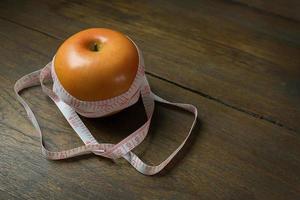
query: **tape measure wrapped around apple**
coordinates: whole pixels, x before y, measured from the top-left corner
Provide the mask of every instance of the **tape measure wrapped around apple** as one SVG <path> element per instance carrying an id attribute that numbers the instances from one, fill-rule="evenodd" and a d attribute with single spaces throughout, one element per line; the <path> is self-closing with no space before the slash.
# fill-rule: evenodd
<path id="1" fill-rule="evenodd" d="M 43 154 L 46 158 L 54 160 L 64 159 L 80 155 L 92 153 L 112 159 L 123 157 L 134 167 L 140 172 L 146 175 L 152 175 L 157 173 L 165 167 L 183 146 L 189 137 L 197 119 L 197 110 L 195 106 L 188 104 L 176 103 L 172 103 L 161 98 L 154 94 L 151 90 L 144 71 L 144 61 L 141 52 L 134 42 L 123 34 L 109 29 L 99 28 L 95 28 L 82 31 L 70 37 L 61 45 L 52 61 L 43 68 L 24 76 L 16 82 L 14 89 L 16 93 L 17 98 L 24 107 L 30 120 L 40 136 L 40 140 Z M 140 159 L 131 150 L 141 143 L 147 135 L 154 109 L 154 101 L 156 101 L 177 106 L 194 114 L 194 121 L 185 139 L 173 153 L 166 159 L 158 165 L 155 166 L 147 165 Z M 36 119 L 32 111 L 19 94 L 21 90 L 37 85 L 41 85 L 43 92 L 51 98 L 60 110 L 68 122 L 84 143 L 83 146 L 63 151 L 55 152 L 47 150 L 43 144 L 42 132 Z M 138 129 L 117 144 L 99 143 L 93 136 L 81 120 L 77 113 L 87 117 L 100 117 L 113 114 L 132 105 L 137 102 L 141 96 L 147 117 L 147 121 Z M 44 85 L 44 80 L 53 80 L 53 86 L 52 90 Z"/>

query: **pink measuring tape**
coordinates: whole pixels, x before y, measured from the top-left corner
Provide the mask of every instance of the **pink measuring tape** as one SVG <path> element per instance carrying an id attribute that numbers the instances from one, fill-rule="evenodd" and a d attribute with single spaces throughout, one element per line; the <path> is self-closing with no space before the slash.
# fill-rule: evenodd
<path id="1" fill-rule="evenodd" d="M 152 92 L 144 72 L 144 60 L 139 48 L 135 45 L 138 50 L 139 58 L 139 64 L 136 76 L 131 86 L 128 91 L 116 97 L 110 99 L 99 101 L 82 101 L 75 98 L 66 91 L 60 83 L 56 75 L 53 63 L 54 59 L 43 68 L 24 76 L 16 82 L 14 89 L 18 100 L 24 107 L 30 120 L 40 136 L 40 141 L 43 155 L 48 159 L 55 160 L 64 159 L 81 155 L 93 153 L 97 155 L 112 159 L 116 159 L 122 157 L 126 159 L 136 170 L 145 175 L 153 175 L 161 171 L 172 159 L 180 150 L 184 145 L 190 135 L 193 128 L 197 120 L 197 108 L 191 104 L 173 103 L 163 99 Z M 138 156 L 131 151 L 143 141 L 148 132 L 155 105 L 154 101 L 156 101 L 176 106 L 188 111 L 194 114 L 194 120 L 190 129 L 185 139 L 172 154 L 157 166 L 146 165 Z M 50 151 L 46 149 L 43 143 L 42 132 L 38 123 L 32 111 L 28 105 L 19 94 L 21 90 L 37 85 L 41 85 L 43 92 L 51 98 L 57 106 L 71 126 L 85 144 L 77 148 L 56 152 Z M 126 108 L 136 103 L 141 96 L 147 117 L 147 121 L 138 129 L 117 144 L 99 143 L 97 141 L 81 120 L 77 114 L 87 117 L 100 117 L 108 115 Z M 43 82 L 53 79 L 53 86 L 52 90 L 46 87 Z"/>

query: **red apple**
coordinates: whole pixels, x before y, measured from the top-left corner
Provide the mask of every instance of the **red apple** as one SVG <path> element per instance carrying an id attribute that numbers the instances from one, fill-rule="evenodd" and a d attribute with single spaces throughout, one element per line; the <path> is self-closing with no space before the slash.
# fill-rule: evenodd
<path id="1" fill-rule="evenodd" d="M 77 99 L 87 101 L 95 101 L 108 99 L 119 95 L 127 91 L 133 82 L 137 72 L 139 59 L 137 49 L 130 39 L 129 39 L 123 34 L 113 30 L 102 28 L 91 28 L 77 33 L 69 38 L 59 47 L 54 60 L 54 68 L 57 76 L 64 89 Z"/>

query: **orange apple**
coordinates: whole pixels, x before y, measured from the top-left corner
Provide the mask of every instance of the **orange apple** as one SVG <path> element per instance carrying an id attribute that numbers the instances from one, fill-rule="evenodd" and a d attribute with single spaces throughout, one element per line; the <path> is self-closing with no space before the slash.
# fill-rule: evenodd
<path id="1" fill-rule="evenodd" d="M 95 101 L 108 99 L 120 95 L 128 90 L 135 78 L 137 72 L 139 60 L 137 49 L 130 39 L 121 33 L 113 30 L 102 28 L 91 28 L 75 34 L 66 40 L 59 48 L 54 59 L 54 69 L 57 76 L 64 89 L 77 99 L 85 101 Z"/>

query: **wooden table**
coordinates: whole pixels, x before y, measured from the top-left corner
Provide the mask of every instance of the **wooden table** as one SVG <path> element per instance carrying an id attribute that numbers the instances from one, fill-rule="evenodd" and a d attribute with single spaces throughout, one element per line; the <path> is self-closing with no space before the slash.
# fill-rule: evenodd
<path id="1" fill-rule="evenodd" d="M 300 199 L 300 4 L 298 0 L 280 1 L 239 0 L 160 1 L 105 1 L 59 0 L 55 1 L 23 0 L 1 0 L 0 7 L 0 177 L 0 199 L 190 199 Z M 140 174 L 123 159 L 113 161 L 93 155 L 89 155 L 61 161 L 49 161 L 42 156 L 38 137 L 29 121 L 23 108 L 16 100 L 13 88 L 15 81 L 23 75 L 43 67 L 52 57 L 61 43 L 72 34 L 90 27 L 107 27 L 121 31 L 130 36 L 141 48 L 144 54 L 148 79 L 154 92 L 169 100 L 190 103 L 197 106 L 200 116 L 191 141 L 162 174 L 150 177 Z M 144 160 L 153 164 L 159 163 L 179 145 L 191 124 L 192 116 L 175 108 L 157 104 L 149 136 L 135 151 Z M 72 130 L 54 105 L 41 91 L 40 86 L 26 91 L 21 94 L 30 104 L 36 114 L 44 132 L 46 144 L 51 150 L 60 150 L 78 146 L 82 143 Z M 145 119 L 142 103 L 138 104 L 114 116 L 98 119 L 83 119 L 96 138 L 103 141 L 116 143 L 142 124 Z"/>

